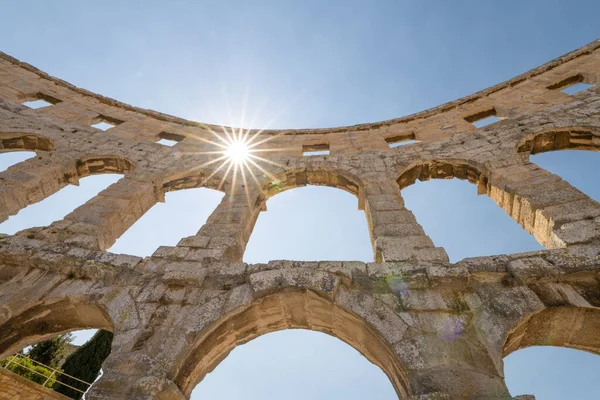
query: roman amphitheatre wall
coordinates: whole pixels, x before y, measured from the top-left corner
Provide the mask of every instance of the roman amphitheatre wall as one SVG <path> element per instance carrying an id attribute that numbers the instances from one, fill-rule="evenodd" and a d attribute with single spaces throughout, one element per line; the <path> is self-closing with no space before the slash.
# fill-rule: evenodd
<path id="1" fill-rule="evenodd" d="M 118 172 L 125 176 L 59 221 L 0 238 L 0 358 L 59 333 L 86 328 L 103 328 L 115 333 L 112 352 L 103 367 L 104 374 L 87 395 L 87 399 L 183 399 L 236 346 L 261 335 L 282 329 L 303 328 L 329 333 L 351 345 L 386 373 L 401 399 L 508 398 L 501 359 L 512 351 L 532 345 L 549 344 L 600 353 L 599 330 L 600 205 L 559 177 L 528 161 L 531 154 L 566 149 L 598 151 L 600 144 L 600 40 L 496 86 L 418 114 L 382 122 L 327 129 L 246 130 L 200 123 L 134 107 L 75 87 L 0 53 L 0 152 L 35 151 L 37 156 L 0 172 L 0 221 L 89 175 Z M 283 191 L 304 185 L 327 185 L 354 194 L 368 221 L 373 251 L 373 263 L 328 261 L 314 262 L 274 260 L 266 264 L 243 264 L 243 254 L 259 213 L 266 211 L 266 200 Z M 419 180 L 452 178 L 470 181 L 478 194 L 489 196 L 547 249 L 539 252 L 472 258 L 451 265 L 444 249 L 435 246 L 411 212 L 404 207 L 401 190 Z M 105 251 L 155 203 L 164 201 L 166 192 L 205 186 L 227 194 L 197 234 L 183 239 L 175 246 L 163 246 L 147 259 Z M 220 161 L 223 149 L 219 137 L 251 137 L 265 161 L 248 166 L 248 176 L 238 180 Z M 572 96 L 560 91 L 576 82 L 597 85 Z M 502 120 L 481 129 L 472 123 L 492 115 Z M 34 110 L 22 104 L 35 99 L 46 101 L 49 106 Z M 105 131 L 90 126 L 101 121 L 114 125 Z M 172 148 L 155 142 L 162 138 L 177 142 Z M 396 148 L 390 145 L 412 139 L 414 143 Z M 304 152 L 329 151 L 326 155 L 306 156 Z"/>

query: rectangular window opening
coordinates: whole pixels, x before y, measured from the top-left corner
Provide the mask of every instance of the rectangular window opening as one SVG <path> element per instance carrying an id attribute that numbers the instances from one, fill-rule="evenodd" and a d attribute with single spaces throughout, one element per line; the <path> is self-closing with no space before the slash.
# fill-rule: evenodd
<path id="1" fill-rule="evenodd" d="M 155 143 L 163 145 L 169 147 L 171 147 L 177 144 L 179 142 L 177 141 L 166 139 L 161 139 L 155 142 Z"/>
<path id="2" fill-rule="evenodd" d="M 158 136 L 160 138 L 156 143 L 162 144 L 168 146 L 172 146 L 181 141 L 185 139 L 185 136 L 183 135 L 166 132 L 162 131 Z"/>
<path id="3" fill-rule="evenodd" d="M 115 125 L 102 121 L 91 125 L 91 127 L 105 131 L 107 130 L 115 127 Z"/>
<path id="4" fill-rule="evenodd" d="M 97 122 L 91 125 L 92 127 L 105 131 L 114 127 L 124 122 L 118 119 L 109 116 L 101 115 L 95 119 L 99 122 Z"/>
<path id="5" fill-rule="evenodd" d="M 330 155 L 329 144 L 316 144 L 314 145 L 303 145 L 302 149 L 303 151 L 303 156 Z"/>
<path id="6" fill-rule="evenodd" d="M 409 134 L 403 133 L 405 134 L 400 134 L 391 136 L 384 139 L 389 145 L 390 148 L 394 148 L 408 145 L 416 143 L 414 132 Z"/>
<path id="7" fill-rule="evenodd" d="M 584 83 L 585 79 L 584 75 L 580 73 L 575 75 L 571 76 L 556 83 L 547 87 L 547 89 L 552 90 L 558 90 L 564 93 L 569 95 L 573 95 L 579 92 L 590 88 L 594 86 L 593 84 Z"/>
<path id="8" fill-rule="evenodd" d="M 583 83 L 577 83 L 561 90 L 561 92 L 565 93 L 569 95 L 573 95 L 580 92 L 584 90 L 586 90 L 594 86 L 594 85 Z"/>
<path id="9" fill-rule="evenodd" d="M 23 106 L 24 105 L 32 109 L 38 109 L 47 107 L 52 106 L 52 104 L 44 100 L 38 99 L 39 100 L 27 101 L 23 102 Z"/>
<path id="10" fill-rule="evenodd" d="M 34 100 L 24 101 L 23 104 L 30 108 L 35 109 L 43 108 L 57 104 L 62 101 L 58 99 L 40 92 L 35 94 Z"/>
<path id="11" fill-rule="evenodd" d="M 497 117 L 496 114 L 497 114 L 496 109 L 492 107 L 492 108 L 477 113 L 464 118 L 468 122 L 474 125 L 475 127 L 480 128 L 502 120 L 502 118 Z"/>

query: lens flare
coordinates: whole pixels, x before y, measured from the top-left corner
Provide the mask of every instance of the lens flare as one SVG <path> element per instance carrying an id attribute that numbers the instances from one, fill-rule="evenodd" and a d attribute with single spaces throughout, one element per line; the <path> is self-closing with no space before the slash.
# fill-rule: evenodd
<path id="1" fill-rule="evenodd" d="M 227 157 L 233 162 L 237 164 L 242 163 L 248 159 L 250 152 L 248 145 L 245 142 L 238 140 L 233 141 L 223 153 Z"/>
<path id="2" fill-rule="evenodd" d="M 391 290 L 395 293 L 401 295 L 405 295 L 409 292 L 409 287 L 401 275 L 395 275 L 391 274 L 386 277 L 386 282 Z"/>
<path id="3" fill-rule="evenodd" d="M 459 338 L 462 334 L 465 328 L 464 322 L 461 320 L 453 317 L 449 317 L 444 323 L 439 332 L 441 338 L 448 342 L 453 341 Z"/>

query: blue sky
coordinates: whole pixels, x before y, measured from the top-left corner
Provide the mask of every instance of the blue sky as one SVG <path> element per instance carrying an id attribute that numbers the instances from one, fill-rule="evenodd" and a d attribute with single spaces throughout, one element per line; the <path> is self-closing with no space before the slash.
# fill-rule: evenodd
<path id="1" fill-rule="evenodd" d="M 4 18 L 0 28 L 0 50 L 77 85 L 131 104 L 205 122 L 275 128 L 327 127 L 393 118 L 429 108 L 501 82 L 600 37 L 600 3 L 593 1 L 325 1 L 173 1 L 85 2 L 0 1 Z M 192 399 L 280 399 L 283 392 L 288 399 L 395 399 L 391 384 L 380 370 L 339 340 L 314 332 L 287 331 L 266 335 L 238 348 L 197 387 Z M 339 259 L 372 261 L 365 218 L 353 195 L 330 188 L 307 187 L 281 193 L 268 201 L 268 211 L 260 215 L 244 258 L 248 263 L 274 259 Z M 402 191 L 408 206 L 438 246 L 445 246 L 453 262 L 468 256 L 536 250 L 540 246 L 486 196 L 477 196 L 474 185 L 454 180 L 418 183 Z M 533 393 L 540 399 L 593 399 L 600 390 L 600 357 L 560 348 L 531 348 L 507 356 L 505 370 L 511 394 Z M 161 244 L 175 244 L 181 237 L 194 234 L 221 199 L 221 194 L 205 188 L 167 194 L 167 202 L 156 206 L 114 245 L 112 251 L 148 255 Z M 44 202 L 31 206 L 0 226 L 0 231 L 7 233 L 57 220 L 119 177 L 109 175 L 84 178 L 80 187 L 68 187 Z M 564 151 L 534 156 L 532 160 L 562 177 L 594 198 L 600 201 L 600 183 L 596 174 L 600 161 L 598 153 Z M 14 163 L 18 154 L 3 154 L 0 163 Z M 183 214 L 183 210 L 196 209 L 192 219 Z"/>

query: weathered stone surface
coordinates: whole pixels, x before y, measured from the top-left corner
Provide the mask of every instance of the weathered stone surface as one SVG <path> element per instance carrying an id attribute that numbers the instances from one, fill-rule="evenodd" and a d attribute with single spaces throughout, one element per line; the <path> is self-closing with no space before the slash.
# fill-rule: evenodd
<path id="1" fill-rule="evenodd" d="M 504 383 L 502 357 L 533 344 L 565 346 L 600 354 L 600 205 L 561 179 L 528 161 L 531 154 L 560 149 L 600 150 L 600 90 L 596 87 L 571 97 L 559 91 L 572 82 L 600 83 L 599 40 L 574 52 L 499 85 L 421 113 L 392 120 L 340 128 L 250 132 L 266 151 L 264 171 L 249 166 L 255 177 L 242 184 L 214 162 L 219 150 L 206 140 L 228 127 L 201 124 L 129 105 L 79 89 L 0 52 L 0 151 L 35 150 L 38 156 L 15 165 L 0 173 L 0 221 L 88 175 L 119 172 L 126 176 L 59 221 L 0 238 L 0 359 L 61 332 L 89 328 L 108 329 L 115 333 L 111 355 L 103 364 L 104 374 L 85 397 L 91 400 L 126 399 L 152 400 L 183 399 L 235 346 L 276 330 L 296 328 L 319 330 L 347 342 L 387 374 L 400 399 L 510 399 Z M 243 264 L 244 251 L 260 212 L 266 211 L 266 200 L 282 191 L 307 185 L 328 185 L 354 194 L 368 221 L 374 262 L 273 260 L 265 264 Z M 436 247 L 402 199 L 401 190 L 420 179 L 465 179 L 494 201 L 549 251 L 470 258 L 451 265 L 444 248 Z M 184 237 L 176 246 L 163 246 L 146 259 L 104 251 L 168 192 L 203 186 L 225 192 L 224 198 L 195 236 Z M 13 398 L 36 396 L 0 377 L 0 386 Z M 505 119 L 477 130 L 472 122 L 491 114 Z M 19 103 L 45 98 L 51 105 L 34 111 Z M 310 157 L 302 155 L 306 149 L 329 149 L 330 155 Z M 116 125 L 103 133 L 89 125 L 102 120 Z M 414 138 L 415 144 L 390 149 L 390 143 Z M 154 143 L 162 137 L 179 142 L 171 148 Z"/>

